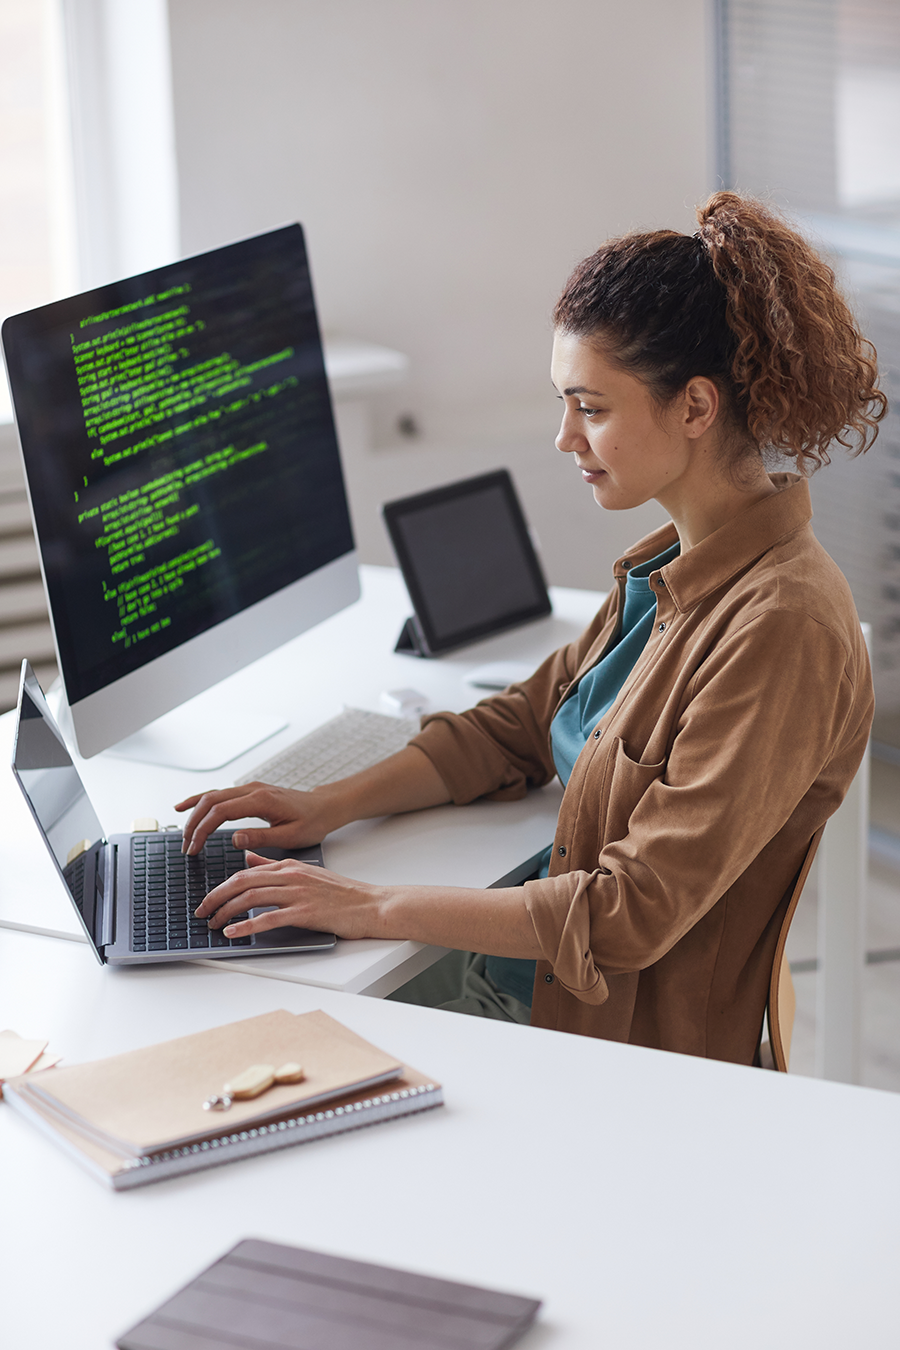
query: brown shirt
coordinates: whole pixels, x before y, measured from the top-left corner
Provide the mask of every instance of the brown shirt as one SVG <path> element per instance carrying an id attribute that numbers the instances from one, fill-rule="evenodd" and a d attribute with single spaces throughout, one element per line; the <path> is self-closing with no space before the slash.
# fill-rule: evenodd
<path id="1" fill-rule="evenodd" d="M 610 710 L 601 718 L 576 762 L 562 800 L 549 878 L 525 883 L 525 897 L 544 958 L 537 963 L 531 1024 L 737 1062 L 752 1063 L 758 1045 L 776 939 L 790 890 L 812 835 L 840 804 L 862 759 L 874 706 L 867 654 L 848 583 L 812 535 L 808 485 L 793 475 L 778 475 L 779 492 L 762 500 L 649 578 L 658 606 L 653 634 Z M 442 713 L 427 719 L 414 741 L 431 759 L 458 805 L 482 796 L 513 799 L 555 776 L 548 728 L 559 705 L 616 639 L 626 571 L 671 546 L 678 538 L 671 523 L 639 542 L 613 569 L 617 584 L 585 634 L 547 659 L 530 679 L 460 715 Z"/>

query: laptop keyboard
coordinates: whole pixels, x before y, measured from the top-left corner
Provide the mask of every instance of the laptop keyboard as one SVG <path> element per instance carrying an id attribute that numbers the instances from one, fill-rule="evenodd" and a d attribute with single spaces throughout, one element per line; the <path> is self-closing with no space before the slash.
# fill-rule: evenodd
<path id="1" fill-rule="evenodd" d="M 227 940 L 219 930 L 210 930 L 205 919 L 194 918 L 194 911 L 209 891 L 246 865 L 244 852 L 232 846 L 230 831 L 212 833 L 200 855 L 188 856 L 181 853 L 182 837 L 180 832 L 163 835 L 136 836 L 132 845 L 133 866 L 132 887 L 132 949 L 137 952 L 169 951 L 250 947 L 251 936 Z"/>

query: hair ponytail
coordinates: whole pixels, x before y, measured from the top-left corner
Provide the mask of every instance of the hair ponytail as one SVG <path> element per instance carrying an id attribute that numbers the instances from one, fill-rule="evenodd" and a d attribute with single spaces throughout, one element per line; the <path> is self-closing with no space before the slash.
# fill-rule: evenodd
<path id="1" fill-rule="evenodd" d="M 713 195 L 697 214 L 701 229 L 694 238 L 669 231 L 630 235 L 610 241 L 574 270 L 553 313 L 556 328 L 595 341 L 625 368 L 645 381 L 662 404 L 678 393 L 693 376 L 706 375 L 718 381 L 743 444 L 795 458 L 804 471 L 828 462 L 830 445 L 835 442 L 856 454 L 868 449 L 887 410 L 887 399 L 876 386 L 877 370 L 874 347 L 861 336 L 850 309 L 836 287 L 834 273 L 806 241 L 765 205 L 724 190 Z"/>
<path id="2" fill-rule="evenodd" d="M 827 463 L 829 443 L 835 442 L 857 454 L 865 450 L 877 434 L 877 423 L 886 412 L 887 398 L 875 388 L 877 370 L 874 347 L 860 335 L 852 313 L 836 287 L 834 273 L 818 254 L 777 216 L 761 204 L 724 191 L 715 194 L 697 213 L 701 238 L 708 250 L 715 274 L 727 292 L 727 321 L 737 341 L 731 372 L 753 441 L 799 458 Z"/>

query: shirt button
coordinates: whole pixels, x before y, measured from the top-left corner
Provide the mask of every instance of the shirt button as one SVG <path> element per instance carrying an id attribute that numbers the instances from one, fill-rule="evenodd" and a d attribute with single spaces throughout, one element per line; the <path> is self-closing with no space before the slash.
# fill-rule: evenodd
<path id="1" fill-rule="evenodd" d="M 664 578 L 660 577 L 657 582 L 657 586 L 664 589 L 666 584 Z"/>
<path id="2" fill-rule="evenodd" d="M 565 857 L 566 855 L 566 846 L 562 845 L 558 846 L 558 856 Z"/>
<path id="3" fill-rule="evenodd" d="M 631 566 L 631 561 L 627 559 L 622 559 L 620 565 L 623 570 L 629 570 Z"/>
<path id="4" fill-rule="evenodd" d="M 596 740 L 600 738 L 601 732 L 599 728 L 593 732 L 593 738 Z"/>
<path id="5" fill-rule="evenodd" d="M 552 984 L 554 980 L 554 977 L 552 973 L 548 973 L 544 975 L 544 980 L 547 985 Z"/>
<path id="6" fill-rule="evenodd" d="M 658 624 L 658 632 L 661 633 L 665 631 L 666 625 L 665 621 Z"/>

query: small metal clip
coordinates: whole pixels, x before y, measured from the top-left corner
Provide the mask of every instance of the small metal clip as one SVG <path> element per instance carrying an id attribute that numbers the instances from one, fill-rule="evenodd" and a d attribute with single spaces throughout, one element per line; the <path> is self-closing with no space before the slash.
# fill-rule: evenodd
<path id="1" fill-rule="evenodd" d="M 214 1094 L 207 1099 L 203 1104 L 203 1110 L 227 1111 L 232 1106 L 232 1096 L 225 1094 Z"/>

